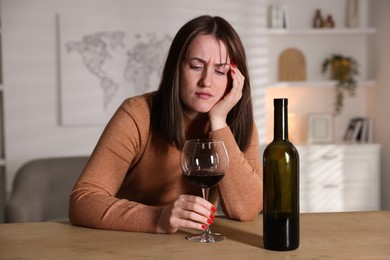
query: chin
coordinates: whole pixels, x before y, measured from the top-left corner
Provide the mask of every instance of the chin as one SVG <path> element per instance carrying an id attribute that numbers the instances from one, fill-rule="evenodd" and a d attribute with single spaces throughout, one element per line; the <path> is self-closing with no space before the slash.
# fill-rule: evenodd
<path id="1" fill-rule="evenodd" d="M 211 109 L 203 109 L 196 111 L 201 114 L 205 114 L 209 113 Z"/>
<path id="2" fill-rule="evenodd" d="M 214 107 L 215 103 L 211 104 L 213 105 L 208 104 L 208 105 L 201 106 L 199 110 L 199 111 L 203 113 L 207 113 L 211 111 L 210 110 Z"/>

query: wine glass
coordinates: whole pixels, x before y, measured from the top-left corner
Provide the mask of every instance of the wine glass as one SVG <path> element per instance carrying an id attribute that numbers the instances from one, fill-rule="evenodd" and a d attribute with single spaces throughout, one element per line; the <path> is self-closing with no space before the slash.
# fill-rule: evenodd
<path id="1" fill-rule="evenodd" d="M 204 199 L 208 200 L 209 188 L 216 186 L 224 176 L 229 163 L 229 159 L 227 151 L 223 141 L 222 140 L 204 139 L 198 139 L 194 140 L 187 140 L 184 145 L 181 156 L 181 166 L 185 177 L 194 185 L 202 189 L 202 194 Z M 217 233 L 211 233 L 209 226 L 208 224 L 207 227 L 201 234 L 187 236 L 187 239 L 194 242 L 211 243 L 221 241 L 225 239 L 225 236 Z"/>

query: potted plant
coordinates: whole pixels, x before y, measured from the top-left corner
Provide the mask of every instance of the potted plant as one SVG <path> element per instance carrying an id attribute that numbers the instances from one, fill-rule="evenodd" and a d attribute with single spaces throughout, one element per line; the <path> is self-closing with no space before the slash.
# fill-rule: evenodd
<path id="1" fill-rule="evenodd" d="M 334 111 L 336 115 L 341 113 L 344 105 L 344 95 L 346 91 L 350 96 L 354 96 L 356 90 L 357 82 L 356 78 L 359 74 L 357 61 L 354 58 L 345 56 L 338 54 L 334 54 L 325 60 L 322 65 L 322 73 L 326 73 L 329 67 L 331 71 L 331 79 L 337 81 L 336 88 L 336 92 L 335 111 Z"/>

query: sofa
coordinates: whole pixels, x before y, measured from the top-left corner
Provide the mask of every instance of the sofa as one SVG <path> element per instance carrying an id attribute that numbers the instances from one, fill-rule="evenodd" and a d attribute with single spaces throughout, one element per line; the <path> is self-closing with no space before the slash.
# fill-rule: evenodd
<path id="1" fill-rule="evenodd" d="M 11 193 L 5 207 L 5 222 L 30 222 L 60 220 L 67 220 L 68 216 L 68 206 L 70 193 L 78 177 L 86 164 L 88 156 L 77 156 L 75 157 L 63 157 L 41 158 L 30 161 L 24 164 L 16 173 Z"/>

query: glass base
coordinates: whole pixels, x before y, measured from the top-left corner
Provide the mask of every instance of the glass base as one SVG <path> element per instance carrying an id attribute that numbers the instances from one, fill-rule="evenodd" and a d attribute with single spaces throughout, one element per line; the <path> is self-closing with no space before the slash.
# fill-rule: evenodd
<path id="1" fill-rule="evenodd" d="M 219 242 L 225 240 L 226 238 L 225 236 L 218 233 L 212 233 L 210 234 L 202 234 L 190 235 L 186 237 L 186 239 L 193 242 L 206 243 L 210 243 Z"/>

